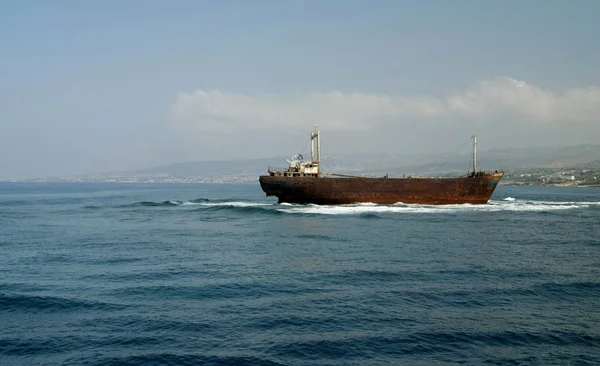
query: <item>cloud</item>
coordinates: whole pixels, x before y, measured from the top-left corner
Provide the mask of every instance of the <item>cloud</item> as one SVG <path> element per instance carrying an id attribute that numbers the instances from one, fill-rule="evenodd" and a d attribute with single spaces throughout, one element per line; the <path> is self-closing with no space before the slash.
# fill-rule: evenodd
<path id="1" fill-rule="evenodd" d="M 517 120 L 546 123 L 557 122 L 587 122 L 595 120 L 600 112 L 600 89 L 595 87 L 567 89 L 559 95 L 524 82 L 504 77 L 485 80 L 478 82 L 468 91 L 451 96 L 446 99 L 447 113 L 455 113 L 463 116 L 479 118 L 502 117 L 510 117 Z"/>
<path id="2" fill-rule="evenodd" d="M 247 94 L 199 90 L 191 94 L 181 93 L 171 107 L 170 118 L 173 123 L 187 130 L 233 132 L 244 128 L 293 129 L 306 129 L 306 125 L 319 124 L 330 130 L 356 130 L 367 129 L 377 123 L 388 122 L 396 124 L 418 120 L 422 123 L 447 123 L 448 119 L 476 120 L 482 123 L 488 120 L 509 119 L 513 121 L 537 123 L 573 123 L 594 121 L 600 113 L 600 88 L 594 87 L 568 89 L 559 94 L 506 76 L 478 81 L 466 90 L 440 98 L 428 96 L 406 96 L 375 94 L 328 92 L 301 92 L 285 94 L 262 93 L 258 94 Z"/>

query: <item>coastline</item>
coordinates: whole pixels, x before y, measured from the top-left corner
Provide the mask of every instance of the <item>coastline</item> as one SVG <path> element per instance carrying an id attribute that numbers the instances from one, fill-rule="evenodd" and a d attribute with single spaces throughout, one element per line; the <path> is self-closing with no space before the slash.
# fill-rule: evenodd
<path id="1" fill-rule="evenodd" d="M 497 185 L 510 186 L 540 186 L 563 187 L 600 187 L 600 183 L 598 184 L 594 184 L 590 185 L 590 184 L 567 183 L 542 183 L 518 182 L 501 182 Z"/>
<path id="2" fill-rule="evenodd" d="M 67 183 L 71 184 L 80 183 L 103 183 L 126 184 L 249 184 L 258 183 L 258 176 L 256 177 L 241 177 L 237 179 L 235 177 L 221 178 L 182 178 L 160 179 L 69 179 L 30 179 L 0 180 L 0 184 L 13 183 Z M 583 182 L 542 183 L 532 182 L 521 182 L 509 181 L 505 182 L 501 181 L 497 185 L 508 186 L 539 186 L 562 187 L 596 187 L 600 188 L 600 182 L 597 184 L 582 184 Z"/>

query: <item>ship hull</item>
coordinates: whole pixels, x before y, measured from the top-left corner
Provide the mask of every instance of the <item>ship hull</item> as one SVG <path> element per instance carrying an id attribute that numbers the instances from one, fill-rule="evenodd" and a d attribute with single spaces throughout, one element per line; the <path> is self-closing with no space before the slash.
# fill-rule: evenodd
<path id="1" fill-rule="evenodd" d="M 269 196 L 277 196 L 278 203 L 319 204 L 324 205 L 362 203 L 391 204 L 399 203 L 440 205 L 445 204 L 486 204 L 489 200 L 504 173 L 492 173 L 468 177 L 446 178 L 365 178 L 361 177 L 349 178 L 309 177 L 260 176 L 259 180 L 262 190 Z"/>

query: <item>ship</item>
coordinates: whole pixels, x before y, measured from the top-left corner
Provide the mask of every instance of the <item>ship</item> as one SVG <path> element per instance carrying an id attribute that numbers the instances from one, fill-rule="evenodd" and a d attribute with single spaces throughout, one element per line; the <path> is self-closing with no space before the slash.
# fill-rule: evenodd
<path id="1" fill-rule="evenodd" d="M 477 143 L 476 136 L 472 135 L 473 143 L 473 159 L 472 170 L 464 175 L 453 177 L 391 177 L 387 175 L 380 177 L 354 176 L 341 174 L 323 173 L 321 169 L 321 146 L 319 129 L 316 125 L 310 136 L 310 160 L 305 160 L 301 154 L 293 155 L 290 159 L 286 159 L 289 165 L 286 169 L 267 167 L 268 175 L 260 175 L 259 180 L 260 186 L 267 196 L 276 196 L 279 203 L 332 205 L 366 203 L 381 204 L 419 204 L 434 205 L 457 204 L 487 204 L 504 173 L 500 171 L 488 172 L 477 170 Z"/>

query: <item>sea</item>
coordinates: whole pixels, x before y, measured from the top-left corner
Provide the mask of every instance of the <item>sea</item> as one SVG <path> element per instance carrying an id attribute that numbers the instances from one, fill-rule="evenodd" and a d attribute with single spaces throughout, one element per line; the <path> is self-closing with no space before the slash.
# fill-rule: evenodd
<path id="1" fill-rule="evenodd" d="M 600 365 L 600 188 L 498 186 L 488 205 L 385 205 L 365 204 L 334 206 L 277 204 L 274 198 L 265 196 L 258 184 L 0 183 L 0 365 L 532 365 Z"/>

